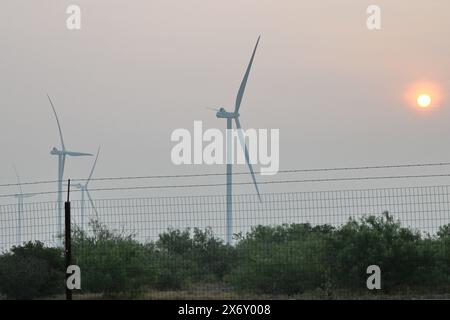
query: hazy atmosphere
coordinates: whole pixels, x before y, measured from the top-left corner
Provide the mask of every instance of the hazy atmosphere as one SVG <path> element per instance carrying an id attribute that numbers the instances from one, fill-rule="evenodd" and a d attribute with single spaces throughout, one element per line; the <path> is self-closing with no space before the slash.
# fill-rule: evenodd
<path id="1" fill-rule="evenodd" d="M 3 0 L 0 15 L 0 104 L 1 108 L 0 127 L 0 184 L 15 183 L 13 164 L 17 167 L 23 181 L 57 180 L 57 159 L 49 154 L 52 147 L 59 146 L 58 130 L 46 94 L 51 96 L 59 114 L 66 145 L 70 150 L 94 153 L 101 144 L 102 150 L 94 177 L 106 177 L 225 172 L 225 166 L 191 165 L 172 165 L 170 134 L 179 127 L 192 131 L 194 120 L 202 120 L 205 128 L 225 129 L 225 123 L 206 107 L 233 109 L 238 88 L 257 37 L 262 36 L 240 112 L 243 128 L 280 129 L 280 170 L 414 163 L 443 162 L 450 160 L 449 136 L 450 52 L 450 22 L 448 15 L 450 4 L 447 0 L 377 1 L 348 0 L 338 1 L 287 1 L 249 0 L 211 1 L 201 0 L 179 1 L 164 0 L 123 2 L 110 0 L 34 1 Z M 403 180 L 389 181 L 261 186 L 261 193 L 285 190 L 306 190 L 403 185 Z M 440 96 L 429 110 L 420 110 L 406 98 L 409 89 L 423 82 L 431 83 Z M 68 158 L 64 178 L 87 178 L 93 158 Z M 78 32 L 66 29 L 66 7 L 71 4 L 80 5 L 82 12 L 82 28 Z M 376 2 L 382 9 L 382 30 L 371 31 L 366 28 L 367 7 Z M 161 190 L 134 191 L 135 196 L 199 193 L 196 189 Z M 407 184 L 448 184 L 448 179 L 433 178 Z M 225 187 L 207 189 L 208 194 L 225 195 Z M 257 176 L 258 181 L 287 178 L 281 173 L 272 177 Z M 254 193 L 252 185 L 235 189 L 237 193 Z M 15 193 L 15 188 L 2 188 L 0 194 Z M 294 178 L 307 179 L 318 175 L 297 174 Z M 117 193 L 104 193 L 96 197 L 118 197 Z M 421 174 L 435 172 L 429 168 L 413 172 Z M 162 181 L 141 181 L 142 185 L 157 184 Z M 15 199 L 3 198 L 0 203 L 15 203 Z M 250 182 L 248 175 L 235 178 Z M 50 184 L 44 190 L 55 190 L 56 185 Z M 246 172 L 242 164 L 233 170 Z M 326 177 L 350 175 L 326 173 Z M 405 170 L 394 174 L 409 174 L 412 170 Z M 197 181 L 205 184 L 212 177 Z M 25 191 L 39 191 L 30 186 Z M 371 174 L 388 174 L 386 170 Z"/>
<path id="2" fill-rule="evenodd" d="M 282 300 L 407 300 L 450 299 L 450 0 L 220 0 L 1 0 L 0 19 L 0 300 L 108 300 L 112 299 L 175 300 L 174 304 L 156 304 L 167 319 L 174 315 L 199 319 L 225 315 L 270 317 L 287 308 L 275 305 Z M 177 300 L 203 300 L 197 305 Z"/>

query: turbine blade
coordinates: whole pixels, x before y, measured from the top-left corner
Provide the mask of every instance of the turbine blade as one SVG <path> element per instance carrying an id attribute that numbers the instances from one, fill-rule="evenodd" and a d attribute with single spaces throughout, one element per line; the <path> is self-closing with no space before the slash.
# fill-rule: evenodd
<path id="1" fill-rule="evenodd" d="M 88 189 L 86 188 L 85 190 L 91 204 L 91 205 L 93 208 L 96 214 L 96 218 L 98 219 L 99 218 L 97 209 L 96 208 L 93 200 L 90 194 Z"/>
<path id="2" fill-rule="evenodd" d="M 57 123 L 60 136 L 62 150 L 65 151 L 65 145 L 64 143 L 62 131 L 58 116 L 55 108 L 51 99 L 49 95 L 47 93 L 47 96 L 53 110 Z"/>
<path id="3" fill-rule="evenodd" d="M 87 153 L 75 152 L 67 151 L 66 150 L 65 155 L 72 156 L 93 156 L 93 154 Z"/>
<path id="4" fill-rule="evenodd" d="M 86 188 L 87 187 L 91 179 L 96 166 L 97 162 L 100 152 L 101 148 L 99 146 L 97 153 L 97 155 L 92 168 L 89 176 L 85 184 Z"/>
<path id="5" fill-rule="evenodd" d="M 18 188 L 21 196 L 23 196 L 23 191 L 21 185 L 20 177 L 16 168 L 14 164 L 13 166 L 15 173 L 18 184 Z"/>
<path id="6" fill-rule="evenodd" d="M 65 163 L 66 157 L 65 153 L 62 157 L 62 161 L 61 170 L 62 171 L 61 178 L 62 181 L 60 182 L 64 181 L 64 177 Z"/>
<path id="7" fill-rule="evenodd" d="M 256 51 L 260 40 L 260 36 L 259 36 L 252 55 L 248 66 L 243 79 L 240 86 L 236 100 L 235 109 L 235 113 L 238 113 L 242 100 L 244 95 L 247 82 L 252 66 Z"/>
<path id="8" fill-rule="evenodd" d="M 256 182 L 256 180 L 253 168 L 249 158 L 249 153 L 246 145 L 244 136 L 242 132 L 242 128 L 240 124 L 239 118 L 235 118 L 239 139 L 242 147 L 244 151 L 246 162 L 249 168 L 252 178 L 255 187 L 259 198 L 260 202 L 262 201 L 261 198 L 258 186 Z"/>
<path id="9" fill-rule="evenodd" d="M 220 110 L 216 108 L 206 107 L 206 109 L 214 111 L 218 111 L 216 112 L 220 111 Z"/>

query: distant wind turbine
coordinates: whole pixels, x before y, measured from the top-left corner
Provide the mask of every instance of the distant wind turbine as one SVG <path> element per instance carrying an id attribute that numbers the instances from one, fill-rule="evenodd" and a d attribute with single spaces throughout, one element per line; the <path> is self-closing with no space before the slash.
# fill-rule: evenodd
<path id="1" fill-rule="evenodd" d="M 86 153 L 68 151 L 65 146 L 62 132 L 58 116 L 52 101 L 48 93 L 47 96 L 54 113 L 58 127 L 61 145 L 61 150 L 59 150 L 55 147 L 50 151 L 51 155 L 58 156 L 58 178 L 57 182 L 58 186 L 57 202 L 58 214 L 58 236 L 62 235 L 62 220 L 63 214 L 62 195 L 62 191 L 64 175 L 64 172 L 66 156 L 71 156 L 75 157 L 84 156 L 92 156 L 92 154 Z"/>
<path id="2" fill-rule="evenodd" d="M 83 231 L 85 230 L 84 226 L 85 206 L 85 196 L 86 194 L 88 198 L 91 204 L 91 205 L 95 212 L 98 219 L 98 212 L 91 196 L 88 189 L 88 185 L 91 180 L 92 177 L 96 166 L 100 151 L 100 147 L 99 146 L 97 153 L 97 155 L 92 168 L 89 176 L 85 183 L 83 185 L 82 183 L 74 184 L 72 186 L 80 190 L 81 190 L 81 230 Z"/>
<path id="3" fill-rule="evenodd" d="M 248 150 L 247 148 L 239 119 L 239 111 L 244 94 L 247 82 L 252 66 L 255 55 L 260 40 L 259 36 L 257 41 L 243 79 L 240 86 L 236 99 L 234 112 L 227 112 L 224 108 L 220 108 L 216 114 L 217 118 L 227 119 L 227 144 L 226 148 L 227 156 L 227 167 L 226 171 L 227 181 L 227 202 L 226 207 L 227 211 L 226 236 L 226 242 L 230 245 L 232 241 L 232 158 L 231 160 L 232 152 L 232 137 L 231 133 L 232 127 L 232 120 L 235 120 L 236 125 L 241 146 L 243 148 L 245 155 L 245 159 L 251 174 L 256 191 L 261 202 L 260 193 L 256 181 L 253 168 L 250 162 Z"/>
<path id="4" fill-rule="evenodd" d="M 28 198 L 33 196 L 35 195 L 29 194 L 23 194 L 23 191 L 21 185 L 20 177 L 17 170 L 15 166 L 13 166 L 16 175 L 19 192 L 18 194 L 14 195 L 17 200 L 17 211 L 18 215 L 17 220 L 17 230 L 16 234 L 17 240 L 17 244 L 20 245 L 22 241 L 22 219 L 23 219 L 22 215 L 24 210 L 23 211 L 24 198 Z"/>

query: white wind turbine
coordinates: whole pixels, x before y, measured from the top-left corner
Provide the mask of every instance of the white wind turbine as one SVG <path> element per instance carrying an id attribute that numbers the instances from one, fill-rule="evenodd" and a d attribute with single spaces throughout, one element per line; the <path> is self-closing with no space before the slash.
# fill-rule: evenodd
<path id="1" fill-rule="evenodd" d="M 48 99 L 50 103 L 57 122 L 60 138 L 61 146 L 61 150 L 59 150 L 55 147 L 50 151 L 51 155 L 58 156 L 58 181 L 57 179 L 58 187 L 57 199 L 58 219 L 58 236 L 62 236 L 62 220 L 63 216 L 62 193 L 66 156 L 72 156 L 76 157 L 83 156 L 92 156 L 92 154 L 86 153 L 68 151 L 65 146 L 62 132 L 58 116 L 56 112 L 55 108 L 49 95 L 47 94 Z"/>
<path id="2" fill-rule="evenodd" d="M 21 185 L 20 177 L 17 170 L 15 166 L 13 166 L 16 175 L 18 188 L 19 189 L 19 193 L 13 196 L 17 199 L 17 211 L 18 215 L 17 220 L 17 230 L 16 234 L 17 240 L 17 244 L 20 245 L 22 241 L 22 219 L 23 219 L 22 215 L 24 210 L 23 211 L 24 198 L 29 198 L 35 195 L 30 194 L 23 194 L 23 191 Z"/>
<path id="3" fill-rule="evenodd" d="M 81 191 L 81 230 L 83 231 L 85 230 L 84 226 L 85 206 L 85 196 L 86 194 L 88 198 L 91 204 L 91 205 L 95 212 L 98 219 L 98 212 L 91 196 L 88 189 L 88 185 L 91 180 L 92 177 L 96 166 L 100 151 L 100 146 L 99 148 L 89 176 L 85 183 L 84 184 L 80 183 L 71 185 Z"/>
<path id="4" fill-rule="evenodd" d="M 227 112 L 224 108 L 220 108 L 216 114 L 217 118 L 227 119 L 227 144 L 226 148 L 227 156 L 227 167 L 226 171 L 227 181 L 227 202 L 226 207 L 227 211 L 226 236 L 226 243 L 230 245 L 232 241 L 232 158 L 232 120 L 235 120 L 236 125 L 241 146 L 243 148 L 246 162 L 250 171 L 260 202 L 261 200 L 260 193 L 256 181 L 252 165 L 250 162 L 249 155 L 239 118 L 239 111 L 244 94 L 247 82 L 252 66 L 255 55 L 260 40 L 259 36 L 254 49 L 248 66 L 238 92 L 235 104 L 234 112 Z"/>

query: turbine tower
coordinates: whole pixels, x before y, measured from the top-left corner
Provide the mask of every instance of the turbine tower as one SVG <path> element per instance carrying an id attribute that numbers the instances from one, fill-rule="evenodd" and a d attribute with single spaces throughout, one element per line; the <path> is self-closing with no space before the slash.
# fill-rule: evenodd
<path id="1" fill-rule="evenodd" d="M 58 178 L 57 182 L 58 186 L 57 200 L 58 220 L 58 236 L 62 235 L 63 206 L 62 203 L 62 191 L 64 175 L 64 171 L 66 158 L 68 156 L 78 157 L 83 156 L 92 156 L 92 154 L 86 153 L 68 151 L 65 146 L 61 127 L 57 113 L 52 101 L 49 95 L 47 94 L 48 99 L 52 108 L 58 127 L 61 145 L 61 149 L 59 150 L 55 147 L 51 150 L 50 154 L 58 157 Z"/>
<path id="2" fill-rule="evenodd" d="M 98 219 L 98 212 L 91 196 L 88 189 L 88 185 L 91 180 L 92 177 L 96 166 L 100 151 L 100 146 L 97 152 L 96 158 L 93 164 L 90 174 L 88 178 L 84 184 L 80 183 L 72 185 L 81 191 L 81 230 L 83 231 L 85 230 L 84 226 L 85 206 L 84 204 L 85 200 L 85 196 L 86 194 L 88 198 L 91 204 L 91 205 L 95 212 Z"/>
<path id="3" fill-rule="evenodd" d="M 23 190 L 22 190 L 20 178 L 17 170 L 15 166 L 13 166 L 16 175 L 18 188 L 19 189 L 19 193 L 13 196 L 17 199 L 17 211 L 18 215 L 17 220 L 17 231 L 16 235 L 17 239 L 17 245 L 20 245 L 22 241 L 22 218 L 24 198 L 28 198 L 33 196 L 35 195 L 29 194 L 23 194 Z"/>
<path id="4" fill-rule="evenodd" d="M 232 121 L 234 119 L 238 133 L 238 136 L 245 155 L 245 159 L 252 177 L 253 182 L 260 201 L 261 201 L 260 193 L 257 185 L 253 168 L 250 162 L 249 155 L 239 118 L 240 116 L 239 111 L 244 94 L 248 78 L 250 73 L 257 48 L 261 37 L 259 36 L 254 49 L 248 66 L 238 92 L 235 104 L 234 112 L 228 112 L 223 108 L 219 109 L 216 115 L 216 118 L 227 119 L 227 143 L 226 147 L 227 157 L 227 167 L 226 171 L 227 181 L 227 195 L 226 208 L 227 212 L 226 221 L 226 243 L 231 246 L 232 240 L 232 132 Z"/>

